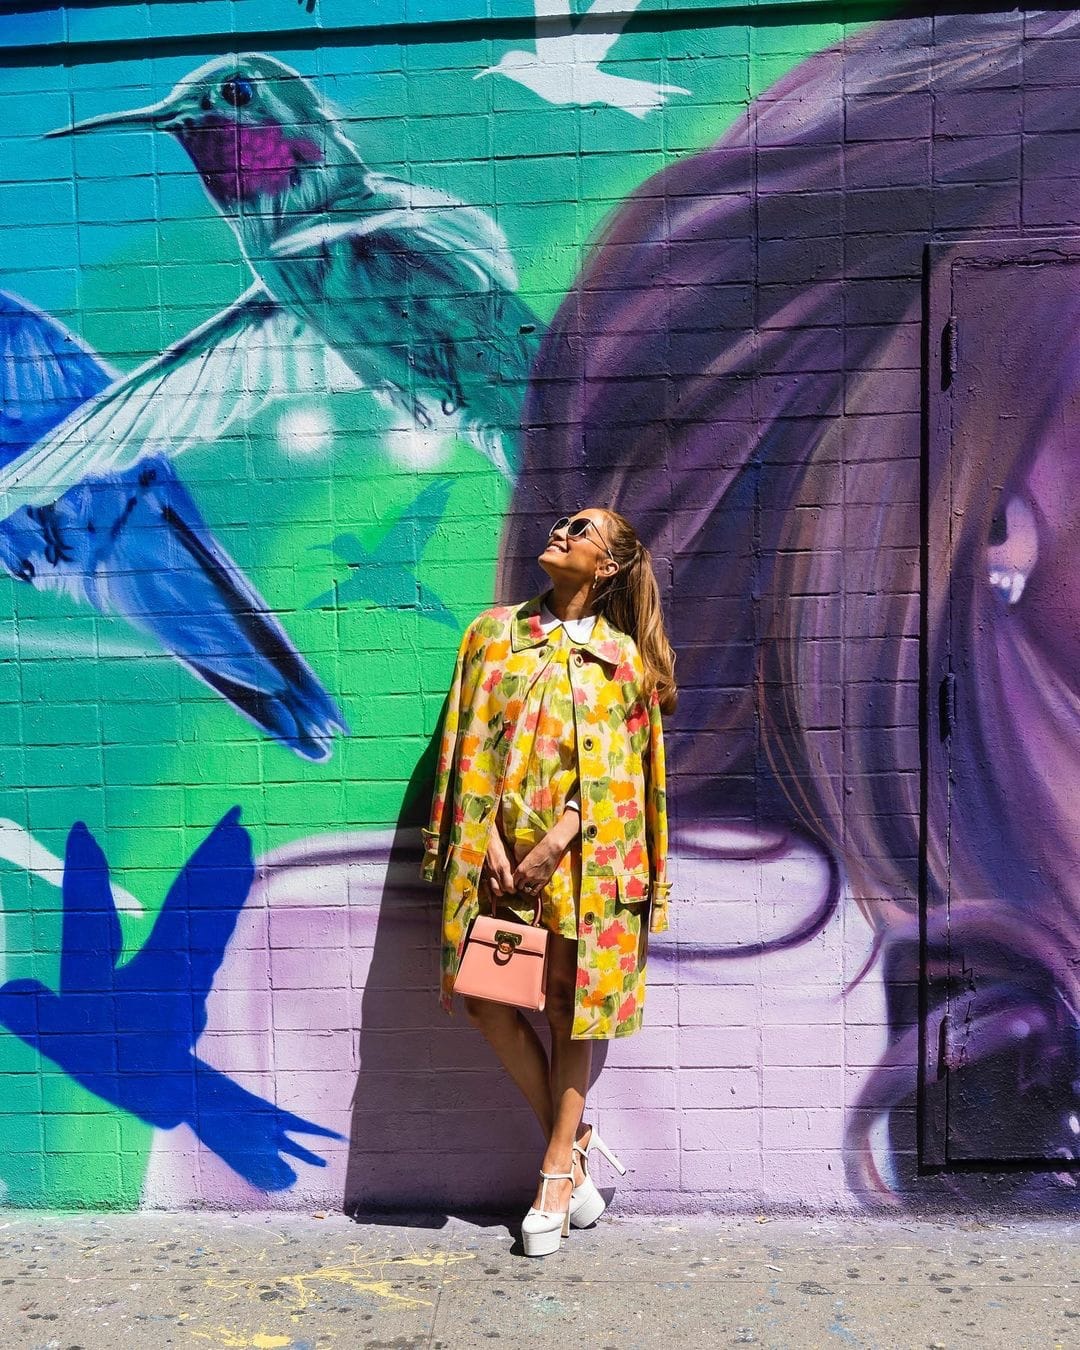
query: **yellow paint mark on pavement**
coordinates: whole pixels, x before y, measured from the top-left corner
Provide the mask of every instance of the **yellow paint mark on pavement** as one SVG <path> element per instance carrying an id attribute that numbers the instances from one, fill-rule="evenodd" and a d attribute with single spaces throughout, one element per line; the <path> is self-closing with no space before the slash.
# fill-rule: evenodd
<path id="1" fill-rule="evenodd" d="M 438 1253 L 430 1255 L 411 1254 L 406 1256 L 365 1257 L 358 1254 L 350 1266 L 328 1266 L 297 1274 L 283 1274 L 252 1279 L 223 1280 L 208 1277 L 207 1287 L 265 1305 L 267 1292 L 276 1291 L 282 1299 L 277 1306 L 282 1313 L 292 1316 L 304 1311 L 323 1297 L 320 1286 L 335 1286 L 383 1300 L 401 1309 L 431 1307 L 431 1301 L 393 1289 L 392 1267 L 401 1266 L 446 1268 L 464 1261 L 476 1260 L 474 1253 Z"/>
<path id="2" fill-rule="evenodd" d="M 239 1334 L 231 1332 L 226 1328 L 220 1328 L 213 1332 L 192 1332 L 192 1335 L 200 1339 L 214 1342 L 225 1350 L 283 1350 L 293 1344 L 293 1337 L 285 1335 L 273 1335 L 265 1333 Z"/>

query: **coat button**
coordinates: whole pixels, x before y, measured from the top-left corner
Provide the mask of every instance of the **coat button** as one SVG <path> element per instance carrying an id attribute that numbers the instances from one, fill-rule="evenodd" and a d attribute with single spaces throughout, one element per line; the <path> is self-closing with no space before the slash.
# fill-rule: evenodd
<path id="1" fill-rule="evenodd" d="M 584 664 L 584 658 L 580 652 L 574 652 L 573 659 L 574 664 L 580 667 Z"/>
<path id="2" fill-rule="evenodd" d="M 588 912 L 583 915 L 583 924 L 587 927 L 591 927 L 595 920 L 595 916 L 592 912 Z"/>
<path id="3" fill-rule="evenodd" d="M 593 840 L 597 837 L 598 829 L 595 824 L 589 824 L 585 827 L 584 836 L 587 840 Z"/>
<path id="4" fill-rule="evenodd" d="M 591 751 L 594 747 L 595 743 L 593 737 L 586 736 L 582 742 L 583 748 L 587 751 Z"/>

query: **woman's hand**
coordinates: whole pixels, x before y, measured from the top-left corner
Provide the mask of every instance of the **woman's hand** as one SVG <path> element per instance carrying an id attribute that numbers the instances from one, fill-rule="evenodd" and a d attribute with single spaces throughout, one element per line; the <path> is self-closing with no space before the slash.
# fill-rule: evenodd
<path id="1" fill-rule="evenodd" d="M 491 892 L 496 899 L 515 891 L 514 871 L 499 829 L 496 825 L 491 831 L 484 867 Z"/>
<path id="2" fill-rule="evenodd" d="M 580 830 L 580 815 L 572 809 L 567 809 L 561 818 L 517 865 L 512 878 L 512 886 L 515 891 L 528 896 L 534 896 L 540 893 L 550 880 L 561 860 Z"/>

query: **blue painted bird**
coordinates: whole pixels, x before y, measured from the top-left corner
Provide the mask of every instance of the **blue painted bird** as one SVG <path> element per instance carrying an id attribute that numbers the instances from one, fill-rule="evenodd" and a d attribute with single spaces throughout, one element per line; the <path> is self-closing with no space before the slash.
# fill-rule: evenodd
<path id="1" fill-rule="evenodd" d="M 368 550 L 354 534 L 340 534 L 328 545 L 314 545 L 313 549 L 329 551 L 352 568 L 351 575 L 311 601 L 306 608 L 312 609 L 367 600 L 384 608 L 417 609 L 430 619 L 456 629 L 457 621 L 440 597 L 415 575 L 415 567 L 444 514 L 451 486 L 448 480 L 440 480 L 422 491 L 373 549 Z"/>
<path id="2" fill-rule="evenodd" d="M 288 1188 L 296 1177 L 285 1156 L 323 1167 L 326 1161 L 288 1137 L 294 1133 L 339 1140 L 339 1134 L 280 1108 L 248 1091 L 193 1053 L 207 1022 L 206 1002 L 255 874 L 249 833 L 239 824 L 240 809 L 230 811 L 194 852 L 172 885 L 147 939 L 134 957 L 121 964 L 122 939 L 105 856 L 85 825 L 77 823 L 69 833 L 64 866 L 62 940 L 58 988 L 54 991 L 35 979 L 10 980 L 0 988 L 0 1024 L 38 1050 L 95 1095 L 164 1130 L 187 1122 L 204 1143 L 253 1184 L 270 1191 Z"/>
<path id="3" fill-rule="evenodd" d="M 0 467 L 21 456 L 80 406 L 106 388 L 117 376 L 85 345 L 68 330 L 30 304 L 0 290 Z"/>
<path id="4" fill-rule="evenodd" d="M 117 614 L 154 639 L 256 725 L 301 756 L 317 761 L 329 757 L 332 733 L 348 730 L 342 715 L 269 608 L 209 530 L 168 458 L 148 452 L 116 471 L 82 476 L 72 487 L 38 505 L 22 505 L 0 520 L 0 564 L 11 576 L 40 590 L 60 591 L 104 614 Z M 63 326 L 26 303 L 0 291 L 0 386 L 5 396 L 0 418 L 0 463 L 11 462 L 61 420 L 113 385 L 113 373 Z"/>
<path id="5" fill-rule="evenodd" d="M 256 281 L 234 304 L 113 386 L 0 473 L 0 508 L 51 500 L 86 475 L 128 469 L 149 453 L 174 457 L 192 445 L 210 443 L 286 389 L 366 388 L 393 414 L 396 425 L 424 438 L 464 436 L 507 476 L 514 475 L 521 400 L 537 336 L 537 319 L 516 295 L 517 275 L 504 235 L 489 215 L 442 192 L 373 172 L 312 87 L 296 71 L 267 55 L 257 54 L 213 60 L 196 70 L 153 106 L 86 119 L 50 135 L 76 135 L 96 130 L 161 130 L 175 137 L 194 163 L 210 197 L 236 234 Z"/>

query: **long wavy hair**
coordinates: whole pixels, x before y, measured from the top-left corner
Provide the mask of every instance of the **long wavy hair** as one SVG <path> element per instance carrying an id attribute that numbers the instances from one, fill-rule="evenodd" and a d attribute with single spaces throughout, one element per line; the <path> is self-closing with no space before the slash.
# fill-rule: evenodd
<path id="1" fill-rule="evenodd" d="M 667 714 L 674 713 L 677 702 L 677 689 L 675 677 L 675 654 L 667 636 L 659 587 L 653 570 L 652 555 L 628 520 L 615 510 L 605 507 L 606 541 L 619 570 L 601 583 L 595 599 L 596 608 L 614 627 L 634 638 L 645 671 L 644 690 L 649 696 L 655 691 L 662 711 Z"/>
<path id="2" fill-rule="evenodd" d="M 1080 768 L 1080 698 L 1050 661 L 1051 625 L 1033 590 L 1010 610 L 988 584 L 987 555 L 1007 491 L 1016 491 L 1074 392 L 1076 294 L 1034 314 L 1015 292 L 1022 370 L 1006 372 L 952 429 L 961 452 L 922 467 L 924 246 L 996 233 L 1076 232 L 1080 195 L 1074 152 L 1075 83 L 1076 12 L 923 16 L 888 21 L 806 61 L 756 100 L 721 141 L 650 178 L 610 218 L 543 341 L 527 400 L 525 460 L 504 539 L 503 590 L 520 591 L 531 525 L 567 499 L 605 501 L 632 513 L 663 577 L 683 691 L 669 744 L 670 786 L 682 824 L 740 817 L 807 828 L 844 870 L 847 889 L 875 931 L 888 997 L 888 1051 L 867 1079 L 848 1121 L 848 1176 L 857 1192 L 885 1199 L 911 1188 L 920 1015 L 931 1051 L 946 1008 L 963 1018 L 962 1094 L 980 1107 L 952 1124 L 954 1144 L 989 1120 L 1007 1149 L 1074 1147 L 1064 1123 L 1079 1105 L 1071 1083 L 1080 1077 L 1080 873 L 1075 866 Z M 920 640 L 930 676 L 954 671 L 958 714 L 947 737 L 920 716 Z M 1016 108 L 1018 82 L 1027 88 L 1023 129 Z M 921 504 L 931 503 L 925 553 Z M 890 1145 L 876 1158 L 871 1135 Z"/>

